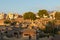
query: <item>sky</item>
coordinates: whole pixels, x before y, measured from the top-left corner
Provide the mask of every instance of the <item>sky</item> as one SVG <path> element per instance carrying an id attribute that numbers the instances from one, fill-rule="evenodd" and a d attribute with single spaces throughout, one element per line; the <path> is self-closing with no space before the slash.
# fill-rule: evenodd
<path id="1" fill-rule="evenodd" d="M 4 13 L 12 12 L 16 12 L 20 14 L 23 14 L 25 12 L 29 12 L 29 11 L 37 13 L 35 12 L 38 12 L 38 10 L 45 9 L 50 11 L 55 10 L 60 10 L 60 0 L 0 0 L 0 12 L 6 12 Z"/>

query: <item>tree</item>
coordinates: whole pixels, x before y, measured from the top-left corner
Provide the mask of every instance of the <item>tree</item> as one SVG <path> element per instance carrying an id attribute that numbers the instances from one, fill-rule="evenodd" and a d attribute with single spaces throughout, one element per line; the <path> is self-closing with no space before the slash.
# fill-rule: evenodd
<path id="1" fill-rule="evenodd" d="M 32 12 L 27 12 L 25 13 L 24 13 L 23 17 L 24 19 L 28 19 L 35 20 L 36 19 L 36 15 Z"/>
<path id="2" fill-rule="evenodd" d="M 5 20 L 4 23 L 7 24 L 11 23 L 11 21 L 9 20 Z"/>
<path id="3" fill-rule="evenodd" d="M 39 12 L 37 13 L 39 17 L 43 17 L 43 15 L 48 16 L 50 15 L 48 14 L 47 10 L 39 10 Z"/>
<path id="4" fill-rule="evenodd" d="M 55 18 L 58 20 L 60 20 L 60 12 L 56 12 L 55 14 Z"/>
<path id="5" fill-rule="evenodd" d="M 54 26 L 52 22 L 50 20 L 46 25 L 46 33 L 51 33 Z"/>
<path id="6" fill-rule="evenodd" d="M 10 24 L 13 26 L 15 26 L 17 22 L 15 21 Z"/>
<path id="7" fill-rule="evenodd" d="M 56 26 L 55 25 L 55 21 L 53 20 L 54 21 L 49 21 L 46 25 L 46 29 L 43 31 L 46 33 L 48 33 L 53 36 L 56 34 L 57 34 L 58 30 Z"/>

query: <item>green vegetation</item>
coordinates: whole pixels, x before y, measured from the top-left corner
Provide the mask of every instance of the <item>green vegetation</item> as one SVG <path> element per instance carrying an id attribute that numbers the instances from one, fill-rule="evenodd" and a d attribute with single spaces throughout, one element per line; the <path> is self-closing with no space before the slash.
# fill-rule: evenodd
<path id="1" fill-rule="evenodd" d="M 57 34 L 58 30 L 54 22 L 56 21 L 49 21 L 46 25 L 46 30 L 45 28 L 44 32 L 49 34 L 53 36 L 56 34 Z"/>
<path id="2" fill-rule="evenodd" d="M 36 19 L 36 15 L 32 12 L 27 12 L 25 13 L 24 13 L 23 17 L 24 19 L 28 19 L 35 20 Z"/>
<path id="3" fill-rule="evenodd" d="M 12 25 L 16 25 L 17 22 L 15 21 L 10 24 Z"/>
<path id="4" fill-rule="evenodd" d="M 12 22 L 9 20 L 5 20 L 4 23 L 6 24 L 10 24 Z"/>
<path id="5" fill-rule="evenodd" d="M 39 12 L 37 13 L 39 17 L 43 17 L 43 15 L 48 16 L 49 16 L 47 10 L 39 10 Z"/>
<path id="6" fill-rule="evenodd" d="M 52 24 L 54 23 L 48 22 L 46 26 L 46 33 L 51 33 L 54 25 Z"/>
<path id="7" fill-rule="evenodd" d="M 60 12 L 56 12 L 55 17 L 57 20 L 60 20 Z"/>

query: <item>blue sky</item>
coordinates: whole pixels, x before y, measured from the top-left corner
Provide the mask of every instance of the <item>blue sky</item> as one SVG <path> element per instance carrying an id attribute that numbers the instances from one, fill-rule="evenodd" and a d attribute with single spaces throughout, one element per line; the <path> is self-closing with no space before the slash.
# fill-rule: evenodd
<path id="1" fill-rule="evenodd" d="M 49 11 L 54 10 L 60 10 L 60 0 L 0 0 L 0 12 L 7 12 L 5 13 L 10 12 L 17 12 L 21 14 L 25 12 L 31 11 L 34 12 L 38 12 L 38 10 L 42 9 L 51 10 Z"/>

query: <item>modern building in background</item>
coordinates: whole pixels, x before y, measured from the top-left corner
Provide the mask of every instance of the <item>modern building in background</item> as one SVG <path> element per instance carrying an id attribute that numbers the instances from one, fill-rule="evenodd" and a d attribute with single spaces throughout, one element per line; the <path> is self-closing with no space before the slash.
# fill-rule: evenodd
<path id="1" fill-rule="evenodd" d="M 14 17 L 13 13 L 9 12 L 6 17 L 6 19 L 14 19 Z"/>
<path id="2" fill-rule="evenodd" d="M 2 11 L 0 14 L 0 19 L 4 19 L 4 13 Z"/>
<path id="3" fill-rule="evenodd" d="M 14 19 L 17 19 L 19 15 L 20 14 L 15 13 L 14 15 Z"/>
<path id="4" fill-rule="evenodd" d="M 51 19 L 55 19 L 55 15 L 56 11 L 53 11 L 53 12 L 49 14 L 49 15 Z"/>

